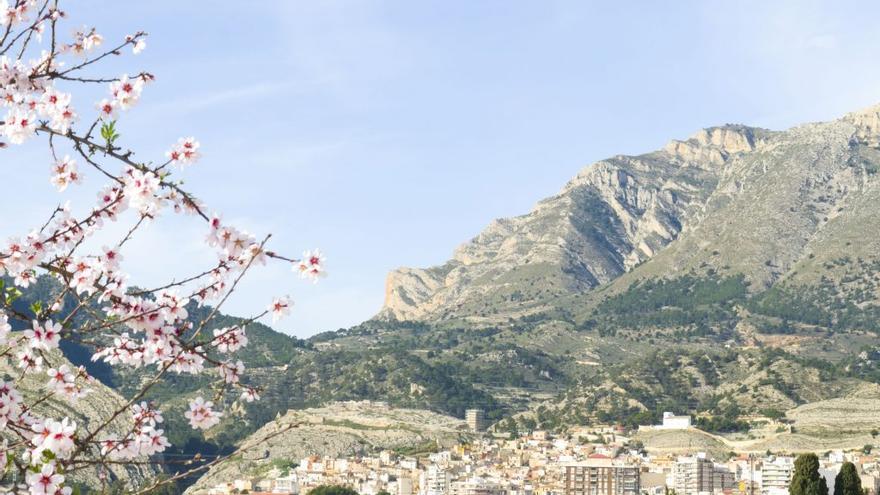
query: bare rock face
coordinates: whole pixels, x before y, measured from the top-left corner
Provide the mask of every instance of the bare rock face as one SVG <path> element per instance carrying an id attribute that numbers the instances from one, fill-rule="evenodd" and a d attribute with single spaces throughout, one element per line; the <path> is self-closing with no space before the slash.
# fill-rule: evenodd
<path id="1" fill-rule="evenodd" d="M 385 298 L 385 310 L 399 319 L 404 320 L 417 320 L 422 311 L 416 308 L 423 305 L 443 286 L 444 278 L 437 270 L 412 268 L 402 268 L 389 274 L 386 281 Z"/>
<path id="2" fill-rule="evenodd" d="M 618 156 L 587 166 L 556 195 L 541 201 L 529 214 L 494 221 L 476 237 L 456 250 L 451 260 L 441 266 L 425 269 L 402 268 L 392 272 L 387 278 L 385 303 L 379 317 L 400 320 L 432 320 L 459 317 L 492 319 L 496 315 L 511 316 L 541 310 L 542 302 L 567 293 L 586 291 L 612 280 L 653 256 L 675 239 L 716 188 L 731 157 L 754 151 L 764 141 L 767 131 L 740 126 L 726 126 L 702 130 L 686 141 L 673 141 L 661 151 L 634 157 Z"/>
<path id="3" fill-rule="evenodd" d="M 851 113 L 844 117 L 844 121 L 853 124 L 857 129 L 855 136 L 863 144 L 876 147 L 880 144 L 880 105 L 876 105 L 859 111 Z"/>
<path id="4" fill-rule="evenodd" d="M 685 141 L 673 140 L 664 147 L 664 151 L 678 158 L 695 166 L 717 166 L 722 164 L 733 154 L 753 151 L 760 142 L 756 130 L 743 126 L 730 125 L 722 127 L 715 127 L 701 130 Z"/>

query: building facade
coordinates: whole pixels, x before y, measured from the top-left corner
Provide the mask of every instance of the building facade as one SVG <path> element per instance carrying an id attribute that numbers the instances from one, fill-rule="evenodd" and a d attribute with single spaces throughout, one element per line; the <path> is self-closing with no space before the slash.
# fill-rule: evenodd
<path id="1" fill-rule="evenodd" d="M 663 412 L 662 424 L 657 427 L 660 429 L 686 429 L 691 427 L 691 417 L 688 415 L 684 415 L 678 416 L 671 412 Z"/>
<path id="2" fill-rule="evenodd" d="M 735 488 L 737 485 L 737 479 L 736 474 L 727 467 L 715 464 L 713 468 L 713 491 L 716 492 L 728 490 Z"/>
<path id="3" fill-rule="evenodd" d="M 714 463 L 701 454 L 701 455 L 686 457 L 680 457 L 673 466 L 673 488 L 677 495 L 697 495 L 703 493 L 713 493 L 714 489 L 714 482 L 715 474 Z"/>
<path id="4" fill-rule="evenodd" d="M 483 410 L 481 409 L 468 409 L 465 416 L 466 422 L 470 430 L 474 432 L 480 432 L 485 431 L 488 425 Z"/>
<path id="5" fill-rule="evenodd" d="M 421 495 L 447 495 L 450 491 L 451 476 L 448 471 L 432 464 L 423 474 L 423 479 L 420 492 Z"/>
<path id="6" fill-rule="evenodd" d="M 465 480 L 453 482 L 451 485 L 451 495 L 508 495 L 508 490 L 500 484 L 484 479 L 475 477 Z"/>
<path id="7" fill-rule="evenodd" d="M 762 495 L 783 495 L 787 494 L 794 470 L 794 459 L 790 457 L 777 457 L 770 460 L 763 462 L 761 473 L 761 491 Z"/>
<path id="8" fill-rule="evenodd" d="M 564 495 L 638 495 L 640 491 L 640 476 L 638 466 L 614 464 L 610 459 L 594 459 L 581 463 L 564 466 L 563 480 L 564 488 Z"/>

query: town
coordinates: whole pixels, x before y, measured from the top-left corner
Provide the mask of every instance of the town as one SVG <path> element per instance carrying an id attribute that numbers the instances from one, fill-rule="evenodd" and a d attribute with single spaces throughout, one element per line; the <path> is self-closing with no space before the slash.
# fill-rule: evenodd
<path id="1" fill-rule="evenodd" d="M 795 468 L 796 453 L 730 453 L 721 459 L 699 451 L 685 453 L 649 453 L 617 426 L 599 426 L 573 429 L 564 436 L 538 430 L 513 439 L 486 433 L 469 442 L 421 456 L 407 456 L 390 450 L 354 457 L 338 458 L 313 455 L 286 465 L 278 463 L 262 475 L 229 480 L 202 492 L 211 495 L 251 494 L 304 495 L 319 487 L 344 487 L 362 495 L 659 495 L 741 494 L 746 495 L 788 495 Z M 867 448 L 859 451 L 830 451 L 819 455 L 819 474 L 824 477 L 829 493 L 834 493 L 835 478 L 845 463 L 853 463 L 864 495 L 878 495 L 880 476 L 876 457 Z M 692 427 L 690 417 L 666 412 L 662 423 L 648 428 L 665 429 L 687 429 Z M 468 428 L 475 433 L 484 433 L 487 426 L 481 410 L 468 410 L 466 417 Z"/>

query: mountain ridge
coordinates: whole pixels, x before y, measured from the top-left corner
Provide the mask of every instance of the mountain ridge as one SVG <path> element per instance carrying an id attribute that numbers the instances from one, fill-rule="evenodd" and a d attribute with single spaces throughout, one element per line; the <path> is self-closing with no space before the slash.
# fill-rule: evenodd
<path id="1" fill-rule="evenodd" d="M 555 195 L 541 200 L 528 214 L 494 220 L 478 235 L 456 249 L 450 261 L 431 268 L 400 268 L 387 275 L 385 304 L 376 317 L 381 320 L 439 321 L 460 318 L 473 322 L 489 319 L 480 300 L 491 299 L 496 311 L 505 315 L 527 314 L 524 307 L 573 293 L 583 295 L 628 273 L 668 249 L 680 253 L 672 263 L 677 269 L 707 261 L 697 256 L 687 256 L 678 244 L 698 253 L 707 242 L 721 242 L 724 220 L 716 217 L 738 215 L 747 220 L 748 214 L 734 209 L 736 202 L 755 194 L 745 188 L 760 189 L 764 180 L 772 180 L 786 193 L 795 213 L 786 219 L 801 224 L 789 231 L 760 232 L 766 241 L 779 234 L 779 241 L 808 243 L 817 231 L 814 217 L 820 213 L 833 219 L 837 214 L 827 202 L 865 185 L 866 171 L 852 164 L 867 155 L 872 164 L 880 135 L 880 104 L 847 114 L 832 122 L 803 124 L 781 132 L 735 124 L 704 128 L 685 140 L 672 140 L 659 150 L 635 156 L 618 155 L 586 166 Z M 759 270 L 751 265 L 746 271 L 747 279 L 767 288 L 797 259 L 791 249 L 779 249 L 779 260 L 762 260 L 778 270 Z M 812 198 L 797 197 L 802 186 L 812 193 L 818 185 L 840 186 L 846 190 Z M 792 155 L 781 171 L 766 168 L 783 152 Z M 777 207 L 769 197 L 749 198 L 751 206 Z M 728 249 L 726 253 L 754 258 L 758 252 L 735 253 Z M 798 209 L 808 199 L 815 211 Z M 754 241 L 749 245 L 764 248 L 763 242 Z M 525 289 L 537 284 L 542 286 L 539 291 Z M 813 160 L 813 168 L 802 165 Z M 702 239 L 694 231 L 707 233 Z M 508 297 L 507 305 L 497 300 Z M 544 275 L 526 274 L 538 270 Z M 773 227 L 783 229 L 779 221 Z"/>

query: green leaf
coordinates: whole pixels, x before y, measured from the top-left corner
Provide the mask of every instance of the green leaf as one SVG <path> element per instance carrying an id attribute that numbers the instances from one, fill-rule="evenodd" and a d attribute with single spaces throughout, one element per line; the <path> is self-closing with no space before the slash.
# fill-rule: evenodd
<path id="1" fill-rule="evenodd" d="M 9 305 L 22 296 L 22 292 L 18 288 L 14 287 L 10 287 L 6 289 L 5 301 L 7 305 Z"/>
<path id="2" fill-rule="evenodd" d="M 112 121 L 103 123 L 100 132 L 102 137 L 106 142 L 109 149 L 113 144 L 120 136 L 116 130 L 115 121 Z"/>
<path id="3" fill-rule="evenodd" d="M 35 316 L 39 316 L 42 311 L 42 304 L 40 301 L 36 301 L 32 303 L 30 308 L 35 315 Z"/>

